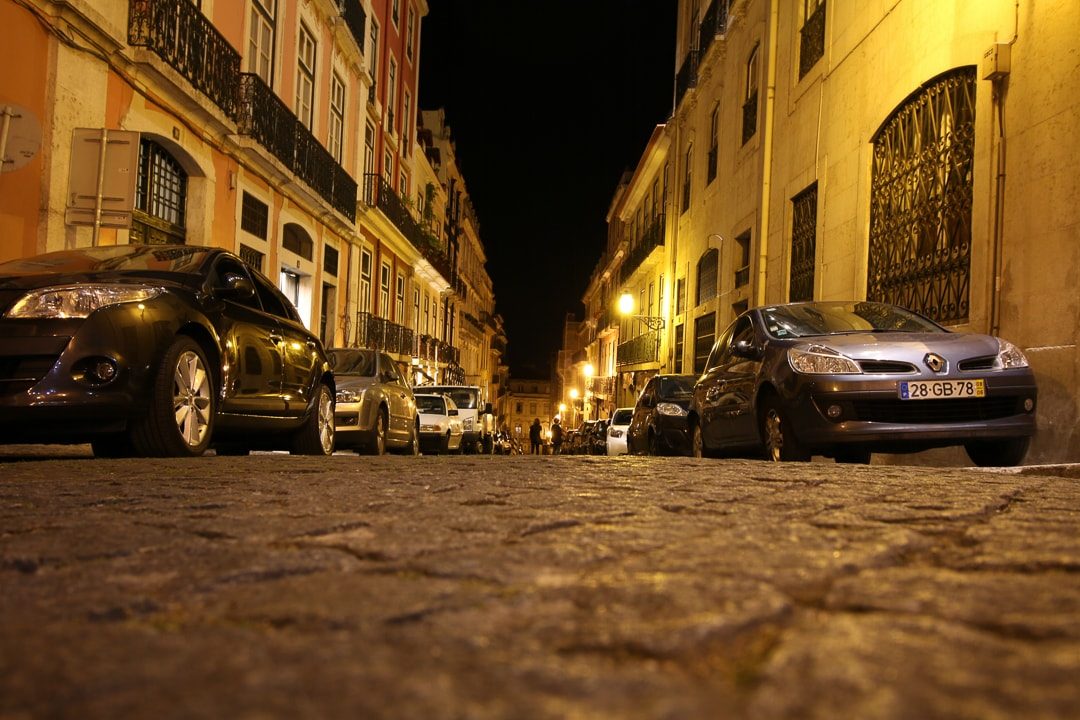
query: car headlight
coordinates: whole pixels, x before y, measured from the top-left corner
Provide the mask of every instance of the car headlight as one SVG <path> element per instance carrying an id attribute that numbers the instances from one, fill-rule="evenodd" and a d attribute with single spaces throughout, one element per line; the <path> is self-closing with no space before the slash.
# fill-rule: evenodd
<path id="1" fill-rule="evenodd" d="M 163 292 L 163 288 L 151 286 L 124 284 L 86 284 L 60 287 L 51 287 L 31 291 L 19 299 L 4 316 L 8 318 L 19 319 L 52 319 L 85 318 L 100 308 L 124 303 L 145 301 L 155 297 Z"/>
<path id="2" fill-rule="evenodd" d="M 617 438 L 621 438 L 624 433 L 622 430 L 613 429 L 609 431 L 610 437 Z"/>
<path id="3" fill-rule="evenodd" d="M 790 348 L 787 353 L 789 364 L 797 372 L 805 374 L 861 374 L 861 369 L 853 360 L 833 349 L 822 345 L 813 344 Z"/>
<path id="4" fill-rule="evenodd" d="M 1013 344 L 1005 340 L 999 338 L 999 352 L 994 362 L 994 369 L 1002 369 L 1025 368 L 1029 366 L 1027 359 L 1023 352 Z"/>
<path id="5" fill-rule="evenodd" d="M 421 431 L 428 432 L 441 432 L 443 427 L 439 424 L 422 424 L 420 427 Z"/>
<path id="6" fill-rule="evenodd" d="M 364 389 L 338 389 L 336 393 L 336 402 L 340 404 L 343 403 L 355 403 L 363 401 Z"/>
<path id="7" fill-rule="evenodd" d="M 656 405 L 657 412 L 662 415 L 679 417 L 688 415 L 688 411 L 677 404 L 665 402 L 661 402 Z"/>

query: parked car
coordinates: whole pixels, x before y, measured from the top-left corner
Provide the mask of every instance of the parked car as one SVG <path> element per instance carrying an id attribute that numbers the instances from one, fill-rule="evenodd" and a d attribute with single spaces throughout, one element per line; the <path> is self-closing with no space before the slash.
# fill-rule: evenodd
<path id="1" fill-rule="evenodd" d="M 415 398 L 420 424 L 420 446 L 423 452 L 430 453 L 461 452 L 464 432 L 459 410 L 451 396 L 446 394 L 418 393 Z"/>
<path id="2" fill-rule="evenodd" d="M 629 453 L 654 455 L 669 454 L 688 454 L 691 450 L 689 428 L 687 421 L 690 403 L 696 378 L 691 375 L 665 375 L 656 375 L 649 380 L 638 399 L 627 432 L 627 449 Z"/>
<path id="3" fill-rule="evenodd" d="M 1015 465 L 1021 463 L 1036 428 L 1037 385 L 1023 353 L 1008 341 L 987 335 L 953 332 L 914 312 L 888 304 L 856 301 L 783 304 L 752 309 L 741 314 L 717 339 L 694 393 L 690 419 L 696 454 L 752 448 L 761 449 L 772 460 L 807 460 L 813 453 L 833 457 L 839 461 L 868 462 L 872 452 L 904 452 L 961 444 L 977 465 Z"/>
<path id="4" fill-rule="evenodd" d="M 634 407 L 616 409 L 611 418 L 606 434 L 606 455 L 611 456 L 627 454 L 627 444 L 626 433 L 634 413 Z"/>
<path id="5" fill-rule="evenodd" d="M 453 385 L 425 385 L 415 388 L 417 392 L 444 394 L 450 395 L 457 407 L 464 434 L 462 445 L 463 452 L 480 452 L 481 435 L 479 421 L 479 414 L 483 407 L 481 395 L 481 388 L 477 386 Z"/>
<path id="6" fill-rule="evenodd" d="M 336 443 L 338 448 L 352 448 L 380 456 L 392 447 L 410 454 L 419 454 L 419 418 L 412 390 L 396 362 L 386 353 L 368 349 L 334 348 L 327 352 L 334 374 L 337 388 L 335 417 Z"/>
<path id="7" fill-rule="evenodd" d="M 255 448 L 285 448 L 300 454 L 330 454 L 334 447 L 334 379 L 320 339 L 305 328 L 296 310 L 273 283 L 232 254 L 217 248 L 151 245 L 121 245 L 54 252 L 0 264 L 0 443 L 90 443 L 96 456 L 198 456 L 213 445 L 223 452 L 243 452 Z"/>

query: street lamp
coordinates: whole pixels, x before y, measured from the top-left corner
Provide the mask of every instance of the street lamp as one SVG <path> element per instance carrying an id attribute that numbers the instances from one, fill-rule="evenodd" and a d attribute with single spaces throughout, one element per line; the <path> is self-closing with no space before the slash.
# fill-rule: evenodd
<path id="1" fill-rule="evenodd" d="M 638 314 L 634 314 L 634 300 L 632 295 L 628 292 L 624 292 L 620 297 L 618 303 L 618 307 L 620 314 L 627 318 L 639 320 L 645 324 L 651 330 L 662 330 L 665 325 L 664 317 L 658 316 L 650 316 Z"/>

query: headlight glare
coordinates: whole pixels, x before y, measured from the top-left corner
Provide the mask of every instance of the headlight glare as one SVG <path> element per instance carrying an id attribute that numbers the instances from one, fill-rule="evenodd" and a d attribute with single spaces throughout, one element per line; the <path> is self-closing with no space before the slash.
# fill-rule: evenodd
<path id="1" fill-rule="evenodd" d="M 1027 359 L 1023 352 L 1013 344 L 1005 340 L 999 338 L 999 353 L 995 359 L 994 366 L 995 369 L 1004 369 L 1025 368 L 1029 366 Z"/>
<path id="2" fill-rule="evenodd" d="M 162 293 L 163 289 L 159 287 L 125 284 L 98 284 L 91 284 L 44 288 L 29 292 L 19 299 L 6 314 L 6 318 L 19 319 L 52 319 L 85 318 L 100 308 L 125 303 L 146 301 Z"/>
<path id="3" fill-rule="evenodd" d="M 822 345 L 809 345 L 793 347 L 788 350 L 788 360 L 790 365 L 796 372 L 806 374 L 861 374 L 861 369 L 853 360 L 833 349 Z"/>
<path id="4" fill-rule="evenodd" d="M 359 390 L 344 388 L 336 390 L 336 403 L 354 403 L 362 401 L 363 395 L 363 389 Z"/>
<path id="5" fill-rule="evenodd" d="M 665 402 L 661 402 L 656 405 L 657 412 L 662 415 L 679 417 L 688 415 L 688 411 L 677 404 Z"/>

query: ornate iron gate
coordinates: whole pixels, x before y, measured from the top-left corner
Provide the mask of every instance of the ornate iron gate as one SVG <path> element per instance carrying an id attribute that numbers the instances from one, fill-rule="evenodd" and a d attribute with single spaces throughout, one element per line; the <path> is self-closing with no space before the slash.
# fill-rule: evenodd
<path id="1" fill-rule="evenodd" d="M 791 268 L 789 298 L 792 302 L 813 300 L 815 273 L 816 243 L 817 182 L 792 199 L 793 211 Z"/>
<path id="2" fill-rule="evenodd" d="M 969 312 L 972 183 L 973 171 L 976 74 L 974 66 L 952 70 L 929 81 L 900 105 L 874 136 L 867 299 L 896 303 L 944 323 L 966 322 Z"/>

